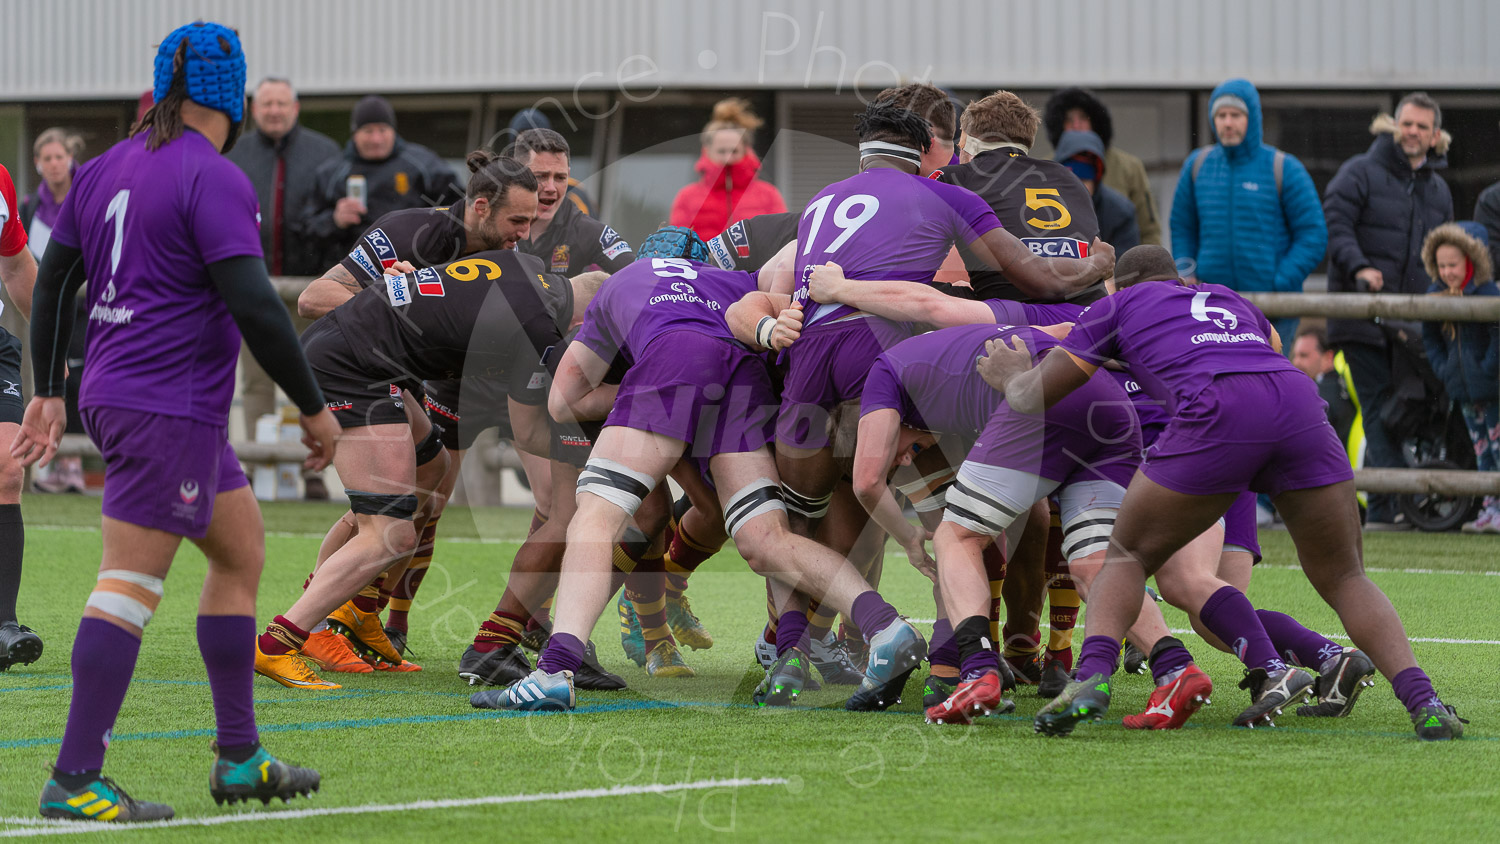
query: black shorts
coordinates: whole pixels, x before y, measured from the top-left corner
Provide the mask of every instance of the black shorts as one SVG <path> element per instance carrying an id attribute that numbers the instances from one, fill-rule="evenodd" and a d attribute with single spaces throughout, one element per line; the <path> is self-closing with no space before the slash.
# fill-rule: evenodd
<path id="1" fill-rule="evenodd" d="M 551 435 L 550 458 L 581 470 L 585 465 L 592 451 L 593 446 L 604 426 L 603 421 L 563 424 L 553 420 L 551 424 Z"/>
<path id="2" fill-rule="evenodd" d="M 354 357 L 350 344 L 336 321 L 320 318 L 301 336 L 306 355 L 325 398 L 326 405 L 344 429 L 390 424 L 408 424 L 401 391 L 403 385 L 384 378 L 373 378 L 362 372 Z"/>
<path id="3" fill-rule="evenodd" d="M 20 340 L 0 327 L 0 423 L 8 422 L 21 424 L 24 413 L 24 405 L 22 395 L 22 345 Z"/>
<path id="4" fill-rule="evenodd" d="M 451 450 L 465 450 L 471 447 L 479 434 L 490 428 L 498 428 L 500 438 L 507 441 L 513 438 L 508 412 L 507 382 L 499 378 L 468 376 L 458 379 L 425 382 L 425 408 L 430 421 L 437 428 L 444 447 Z"/>

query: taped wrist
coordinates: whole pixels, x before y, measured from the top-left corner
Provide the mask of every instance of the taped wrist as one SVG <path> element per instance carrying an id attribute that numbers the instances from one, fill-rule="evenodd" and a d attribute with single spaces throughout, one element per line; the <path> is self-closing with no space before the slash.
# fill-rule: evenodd
<path id="1" fill-rule="evenodd" d="M 755 337 L 756 341 L 759 345 L 768 349 L 771 348 L 771 338 L 777 321 L 775 317 L 765 316 L 758 321 L 755 331 Z"/>

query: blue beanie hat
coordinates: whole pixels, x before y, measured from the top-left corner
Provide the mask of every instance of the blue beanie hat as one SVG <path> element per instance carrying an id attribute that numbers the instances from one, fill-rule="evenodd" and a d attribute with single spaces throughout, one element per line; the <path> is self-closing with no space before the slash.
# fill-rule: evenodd
<path id="1" fill-rule="evenodd" d="M 199 21 L 177 28 L 162 41 L 155 59 L 153 96 L 156 102 L 161 102 L 167 95 L 174 81 L 174 66 L 176 53 L 184 40 L 188 41 L 183 68 L 188 98 L 199 105 L 223 112 L 237 125 L 243 118 L 247 69 L 245 56 L 237 34 L 232 29 L 216 23 Z"/>
<path id="2" fill-rule="evenodd" d="M 652 258 L 683 258 L 700 263 L 711 263 L 711 256 L 704 240 L 691 228 L 676 226 L 666 226 L 648 236 L 640 245 L 636 252 L 637 259 Z"/>

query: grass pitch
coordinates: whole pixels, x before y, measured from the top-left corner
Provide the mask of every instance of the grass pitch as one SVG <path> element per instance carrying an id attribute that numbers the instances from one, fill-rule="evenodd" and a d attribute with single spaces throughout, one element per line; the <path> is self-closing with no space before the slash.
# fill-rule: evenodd
<path id="1" fill-rule="evenodd" d="M 750 645 L 764 620 L 763 584 L 731 553 L 720 554 L 693 577 L 688 594 L 717 641 L 711 650 L 684 653 L 697 678 L 655 681 L 622 657 L 612 611 L 594 631 L 603 662 L 631 683 L 626 693 L 582 693 L 575 714 L 522 716 L 472 710 L 454 665 L 478 623 L 491 611 L 530 514 L 519 510 L 456 510 L 444 516 L 436 557 L 413 610 L 411 643 L 423 673 L 335 675 L 345 688 L 325 694 L 298 693 L 257 677 L 256 706 L 264 743 L 275 755 L 322 771 L 324 788 L 312 800 L 235 810 L 216 808 L 206 789 L 213 721 L 207 679 L 194 642 L 194 612 L 205 561 L 185 542 L 150 628 L 105 769 L 137 797 L 173 804 L 180 818 L 234 823 L 116 832 L 165 840 L 411 840 L 479 837 L 521 840 L 658 840 L 666 836 L 760 840 L 926 840 L 1066 837 L 1073 840 L 1443 840 L 1494 835 L 1500 792 L 1500 693 L 1496 692 L 1500 638 L 1500 539 L 1387 533 L 1366 538 L 1367 565 L 1401 612 L 1419 658 L 1448 702 L 1473 722 L 1463 742 L 1430 745 L 1415 741 L 1408 718 L 1382 678 L 1347 719 L 1311 721 L 1286 713 L 1275 730 L 1232 729 L 1227 723 L 1247 702 L 1237 663 L 1189 635 L 1182 638 L 1215 681 L 1214 703 L 1178 733 L 1124 731 L 1118 718 L 1141 709 L 1152 687 L 1148 676 L 1118 676 L 1110 719 L 1054 741 L 1033 735 L 1030 720 L 1043 701 L 1021 692 L 1017 714 L 961 728 L 927 726 L 919 715 L 920 673 L 913 676 L 904 705 L 881 715 L 842 712 L 845 687 L 809 694 L 794 711 L 757 711 L 748 698 L 760 675 Z M 0 836 L 64 831 L 36 826 L 37 799 L 65 725 L 70 686 L 68 651 L 99 560 L 98 502 L 90 498 L 28 496 L 24 505 L 28 538 L 21 618 L 47 639 L 43 659 L 0 675 Z M 325 529 L 342 511 L 332 504 L 265 504 L 268 558 L 259 604 L 262 623 L 294 601 Z M 1266 532 L 1266 561 L 1256 573 L 1249 597 L 1258 605 L 1286 611 L 1327 634 L 1343 631 L 1298 571 L 1286 533 Z M 884 594 L 912 617 L 932 618 L 930 588 L 897 551 L 887 562 Z M 1168 624 L 1186 629 L 1186 616 L 1168 608 Z M 396 809 L 331 815 L 377 804 Z"/>

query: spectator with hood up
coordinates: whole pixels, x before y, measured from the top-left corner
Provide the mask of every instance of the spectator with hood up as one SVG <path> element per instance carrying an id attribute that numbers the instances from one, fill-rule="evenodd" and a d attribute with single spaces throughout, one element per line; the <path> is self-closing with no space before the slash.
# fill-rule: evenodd
<path id="1" fill-rule="evenodd" d="M 1093 93 L 1083 88 L 1071 87 L 1056 92 L 1047 102 L 1044 109 L 1043 122 L 1050 142 L 1056 150 L 1065 131 L 1091 131 L 1098 135 L 1106 151 L 1104 158 L 1104 184 L 1123 195 L 1133 204 L 1142 243 L 1161 246 L 1161 227 L 1145 166 L 1141 159 L 1113 145 L 1113 126 L 1110 111 Z M 1117 253 L 1123 255 L 1125 249 L 1117 249 Z"/>
<path id="2" fill-rule="evenodd" d="M 1127 197 L 1107 185 L 1107 155 L 1102 139 L 1093 131 L 1066 131 L 1056 146 L 1055 159 L 1073 172 L 1090 192 L 1099 227 L 1099 237 L 1114 246 L 1117 254 L 1121 254 L 1141 244 L 1141 235 L 1135 208 Z"/>

